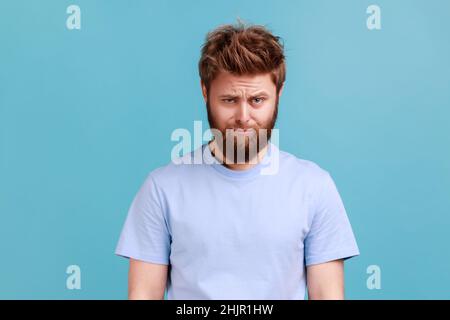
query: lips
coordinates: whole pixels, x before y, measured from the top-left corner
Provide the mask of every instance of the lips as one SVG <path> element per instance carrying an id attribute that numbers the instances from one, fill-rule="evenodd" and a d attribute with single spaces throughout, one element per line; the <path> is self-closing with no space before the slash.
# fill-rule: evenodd
<path id="1" fill-rule="evenodd" d="M 254 129 L 250 128 L 242 129 L 244 128 L 235 128 L 237 129 L 233 129 L 233 134 L 236 135 L 241 135 L 248 136 L 252 135 L 255 131 Z"/>

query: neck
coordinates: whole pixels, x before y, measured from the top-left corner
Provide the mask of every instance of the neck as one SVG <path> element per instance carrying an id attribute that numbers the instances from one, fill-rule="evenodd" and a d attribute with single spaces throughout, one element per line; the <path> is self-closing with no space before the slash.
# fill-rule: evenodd
<path id="1" fill-rule="evenodd" d="M 219 148 L 218 148 L 216 142 L 215 144 L 215 140 L 211 140 L 208 144 L 208 148 L 209 147 L 212 154 L 219 162 L 223 159 L 224 159 L 221 164 L 230 169 L 239 171 L 242 170 L 246 170 L 250 169 L 255 166 L 262 161 L 262 160 L 267 152 L 268 147 L 270 142 L 268 142 L 265 147 L 261 149 L 255 157 L 257 158 L 257 161 L 250 161 L 247 163 L 232 163 L 232 161 L 228 162 L 225 157 L 224 158 L 223 151 Z"/>

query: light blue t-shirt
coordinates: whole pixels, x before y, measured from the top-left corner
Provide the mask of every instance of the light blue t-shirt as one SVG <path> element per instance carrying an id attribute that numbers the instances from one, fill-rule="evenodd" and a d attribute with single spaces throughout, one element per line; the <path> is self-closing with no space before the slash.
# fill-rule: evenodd
<path id="1" fill-rule="evenodd" d="M 239 171 L 230 169 L 219 163 L 206 143 L 192 152 L 150 172 L 131 204 L 116 250 L 117 255 L 157 264 L 168 264 L 167 299 L 304 299 L 306 288 L 305 267 L 338 259 L 346 259 L 360 254 L 359 250 L 343 204 L 331 175 L 313 162 L 301 159 L 281 150 L 271 142 L 263 161 L 250 169 Z"/>

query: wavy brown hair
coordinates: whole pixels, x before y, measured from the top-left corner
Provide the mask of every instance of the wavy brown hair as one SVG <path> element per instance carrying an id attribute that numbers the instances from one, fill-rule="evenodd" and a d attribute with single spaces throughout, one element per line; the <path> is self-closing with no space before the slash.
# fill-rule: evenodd
<path id="1" fill-rule="evenodd" d="M 219 72 L 224 71 L 237 75 L 253 75 L 265 73 L 271 73 L 273 83 L 274 83 L 278 94 L 285 80 L 286 74 L 284 47 L 280 37 L 274 35 L 263 26 L 257 25 L 247 26 L 243 23 L 239 21 L 236 25 L 222 25 L 207 34 L 205 42 L 202 47 L 200 60 L 198 65 L 200 77 L 208 92 L 211 84 Z"/>

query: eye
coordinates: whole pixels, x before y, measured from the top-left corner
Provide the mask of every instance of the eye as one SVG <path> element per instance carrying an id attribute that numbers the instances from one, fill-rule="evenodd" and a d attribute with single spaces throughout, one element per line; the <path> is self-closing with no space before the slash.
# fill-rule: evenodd
<path id="1" fill-rule="evenodd" d="M 253 97 L 253 102 L 256 104 L 262 104 L 262 101 L 263 103 L 265 99 L 262 97 L 255 97 L 254 99 Z"/>
<path id="2" fill-rule="evenodd" d="M 235 99 L 231 98 L 226 98 L 222 99 L 223 102 L 228 103 L 234 103 L 235 101 Z"/>

